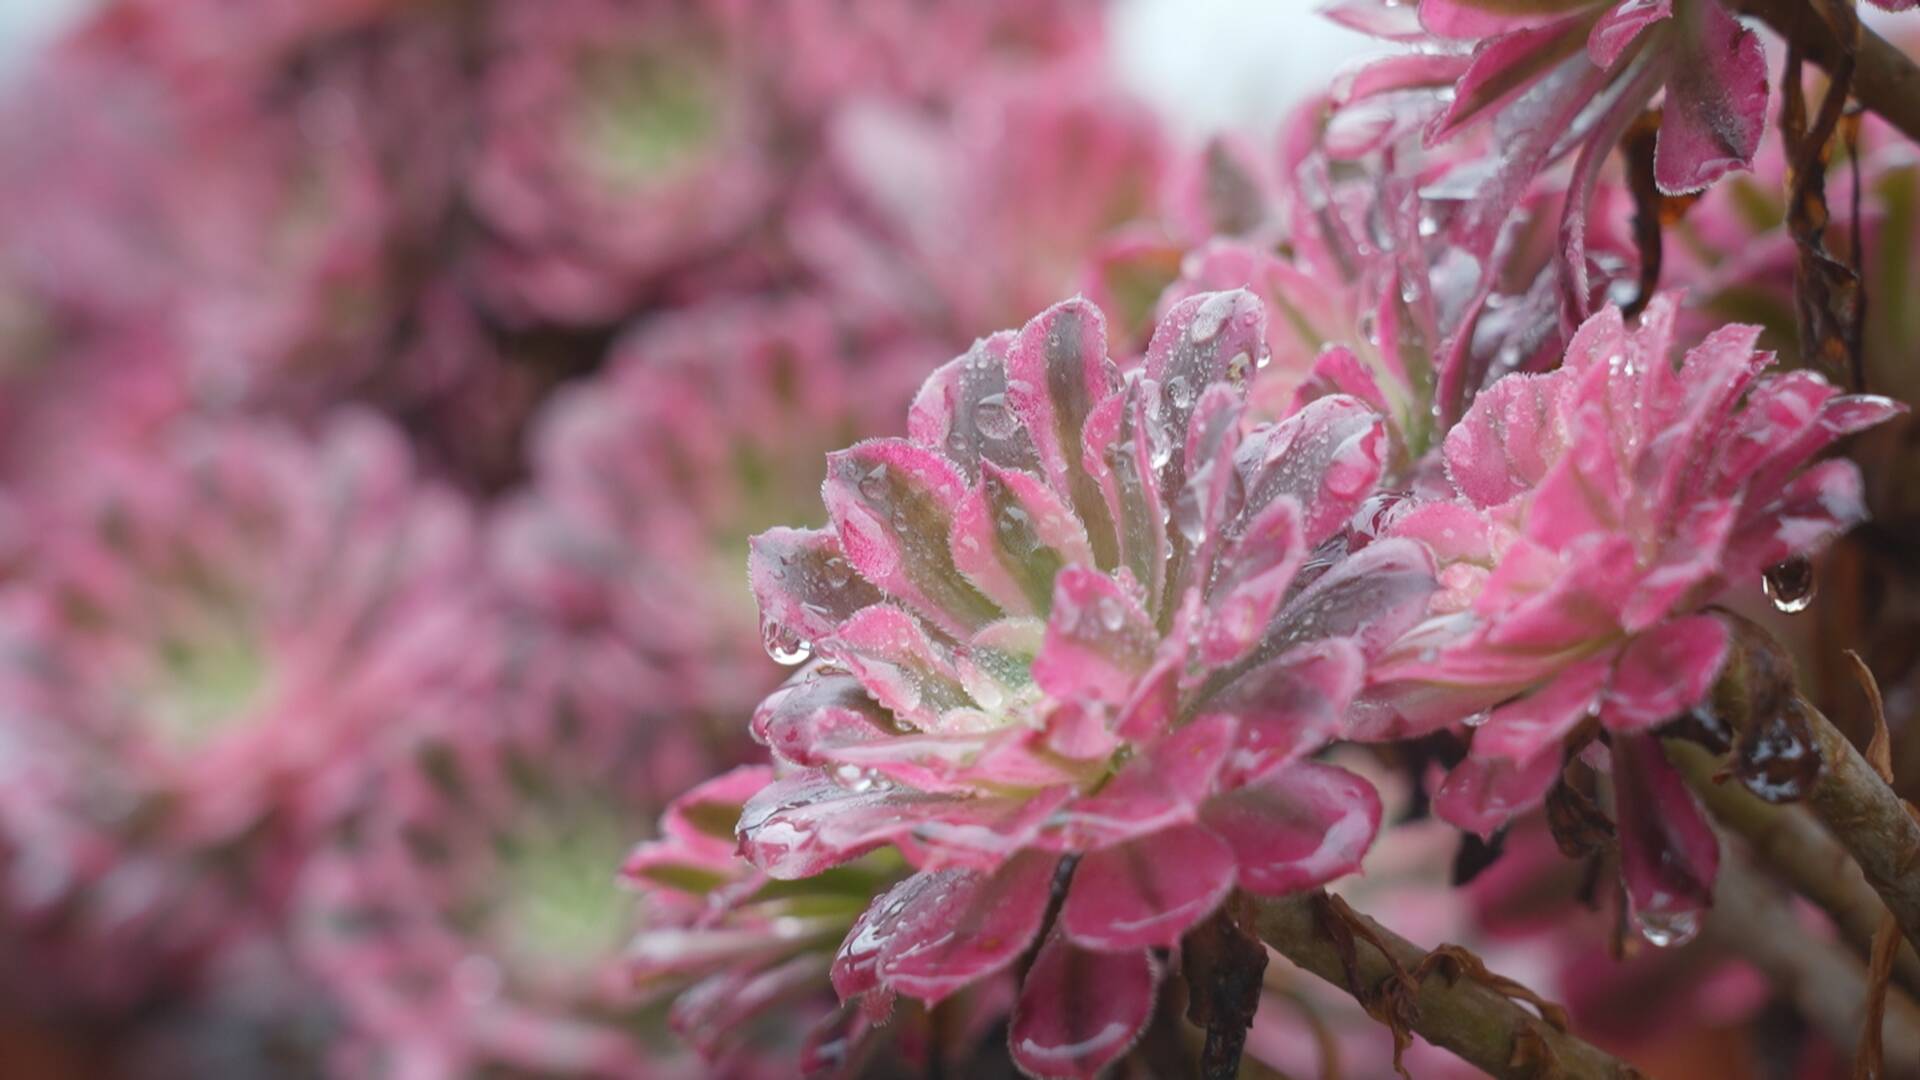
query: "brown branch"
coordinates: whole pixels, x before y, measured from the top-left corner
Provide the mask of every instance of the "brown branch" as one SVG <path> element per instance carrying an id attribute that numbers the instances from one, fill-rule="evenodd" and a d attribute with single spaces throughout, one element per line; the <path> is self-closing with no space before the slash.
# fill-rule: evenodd
<path id="1" fill-rule="evenodd" d="M 1410 1030 L 1497 1078 L 1532 1080 L 1545 1076 L 1576 1080 L 1624 1080 L 1642 1075 L 1626 1063 L 1546 1022 L 1494 989 L 1466 977 L 1451 981 L 1438 973 L 1420 980 L 1403 1004 Z M 1256 919 L 1260 938 L 1290 961 L 1335 986 L 1350 991 L 1347 963 L 1352 961 L 1354 982 L 1368 995 L 1377 994 L 1421 967 L 1430 954 L 1363 915 L 1354 914 L 1363 931 L 1355 949 L 1346 957 L 1333 936 L 1325 932 L 1316 909 L 1325 900 L 1317 893 L 1264 902 Z"/>
<path id="2" fill-rule="evenodd" d="M 1862 959 L 1868 956 L 1886 908 L 1851 857 L 1804 808 L 1772 805 L 1753 796 L 1741 785 L 1718 773 L 1717 759 L 1701 747 L 1677 738 L 1665 741 L 1669 760 L 1683 773 L 1718 823 L 1743 839 L 1754 858 L 1827 913 L 1845 939 Z M 1911 945 L 1903 945 L 1896 958 L 1895 978 L 1907 990 L 1920 996 L 1920 957 Z"/>
<path id="3" fill-rule="evenodd" d="M 1781 737 L 1806 744 L 1792 757 L 1807 767 L 1805 781 L 1796 780 L 1790 794 L 1804 795 L 1807 805 L 1860 867 L 1867 881 L 1896 919 L 1906 940 L 1920 948 L 1920 827 L 1905 804 L 1853 744 L 1795 689 L 1791 660 L 1767 631 L 1745 618 L 1723 610 L 1716 612 L 1733 635 L 1729 656 L 1713 694 L 1711 711 L 1738 733 L 1732 768 L 1757 792 L 1774 788 L 1753 750 L 1766 750 Z M 1770 751 L 1775 762 L 1784 756 Z"/>
<path id="4" fill-rule="evenodd" d="M 1741 858 L 1724 860 L 1716 887 L 1714 907 L 1702 929 L 1702 938 L 1751 963 L 1790 999 L 1803 1017 L 1838 1047 L 1851 1047 L 1860 1036 L 1867 1011 L 1869 988 L 1866 966 L 1845 951 L 1805 932 L 1788 896 L 1748 867 Z M 1920 1062 L 1920 1010 L 1904 994 L 1888 993 L 1881 1031 L 1886 1060 L 1901 1063 L 1896 1075 L 1908 1075 L 1913 1062 Z"/>
<path id="5" fill-rule="evenodd" d="M 1897 47 L 1862 26 L 1853 77 L 1852 96 L 1910 138 L 1920 143 L 1920 68 Z M 1809 0 L 1732 0 L 1732 7 L 1743 14 L 1755 17 L 1800 48 L 1806 57 L 1831 72 L 1840 63 L 1845 51 L 1840 37 Z"/>

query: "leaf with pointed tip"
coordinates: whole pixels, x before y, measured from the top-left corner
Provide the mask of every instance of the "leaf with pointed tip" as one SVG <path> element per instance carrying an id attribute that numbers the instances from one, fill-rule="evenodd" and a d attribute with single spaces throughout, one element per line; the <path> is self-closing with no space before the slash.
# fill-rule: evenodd
<path id="1" fill-rule="evenodd" d="M 1186 931 L 1211 914 L 1233 889 L 1236 878 L 1236 853 L 1223 841 L 1197 823 L 1177 826 L 1085 854 L 1080 860 L 1060 914 L 1060 929 L 1073 943 L 1089 949 L 1111 951 L 1174 946 Z"/>
<path id="2" fill-rule="evenodd" d="M 1258 298 L 1246 288 L 1225 292 L 1199 294 L 1176 302 L 1160 320 L 1149 343 L 1144 373 L 1161 388 L 1161 417 L 1173 435 L 1172 458 L 1163 472 L 1162 492 L 1177 493 L 1186 475 L 1185 440 L 1196 407 L 1208 387 L 1220 381 L 1242 386 L 1265 356 L 1266 311 Z"/>
<path id="3" fill-rule="evenodd" d="M 1006 360 L 1015 339 L 1014 332 L 1004 331 L 976 341 L 968 352 L 937 369 L 923 385 L 908 413 L 908 437 L 949 457 L 970 480 L 977 477 L 983 460 L 1008 468 L 1038 473 L 1042 465 L 1032 439 L 1013 411 L 1007 397 Z"/>
<path id="4" fill-rule="evenodd" d="M 1083 428 L 1089 415 L 1119 384 L 1107 351 L 1105 316 L 1091 302 L 1078 298 L 1054 305 L 1026 324 L 1013 344 L 1007 362 L 1007 400 L 1032 437 L 1047 480 L 1086 522 L 1088 533 L 1097 545 L 1110 530 L 1102 501 L 1082 466 Z"/>
<path id="5" fill-rule="evenodd" d="M 1481 41 L 1456 85 L 1450 107 L 1428 127 L 1425 137 L 1427 146 L 1435 146 L 1454 135 L 1462 127 L 1512 99 L 1580 49 L 1591 24 L 1587 18 L 1577 16 L 1545 24 L 1515 29 Z"/>
<path id="6" fill-rule="evenodd" d="M 953 464 L 934 452 L 903 439 L 875 439 L 830 455 L 823 497 L 843 552 L 862 577 L 949 633 L 961 636 L 998 615 L 991 603 L 979 595 L 953 564 L 948 542 L 954 514 L 967 490 Z"/>
<path id="7" fill-rule="evenodd" d="M 1104 498 L 1110 520 L 1114 523 L 1117 558 L 1146 587 L 1150 606 L 1156 610 L 1162 594 L 1169 549 L 1156 466 L 1156 447 L 1170 452 L 1171 438 L 1158 417 L 1158 385 L 1135 374 L 1128 378 L 1122 389 L 1101 402 L 1090 415 L 1084 430 L 1083 466 Z"/>
<path id="8" fill-rule="evenodd" d="M 1613 741 L 1616 816 L 1622 875 L 1635 916 L 1646 922 L 1668 922 L 1697 916 L 1712 904 L 1712 886 L 1720 863 L 1718 841 L 1682 775 L 1669 764 L 1657 738 L 1651 734 L 1617 735 Z"/>
<path id="9" fill-rule="evenodd" d="M 879 591 L 855 573 L 852 565 L 842 552 L 838 538 L 832 531 L 774 528 L 750 540 L 749 581 L 764 616 L 808 641 L 819 641 L 855 611 L 884 599 Z"/>
<path id="10" fill-rule="evenodd" d="M 1209 668 L 1218 668 L 1248 653 L 1258 641 L 1290 588 L 1307 552 L 1302 532 L 1302 512 L 1295 498 L 1278 497 L 1233 538 L 1231 550 L 1220 560 L 1221 571 L 1210 588 L 1199 646 L 1199 661 Z"/>
<path id="11" fill-rule="evenodd" d="M 1619 654 L 1601 718 L 1606 727 L 1617 732 L 1643 731 L 1677 717 L 1704 699 L 1718 676 L 1729 649 L 1727 630 L 1721 620 L 1705 614 L 1672 620 L 1635 637 Z"/>
<path id="12" fill-rule="evenodd" d="M 1145 949 L 1116 953 L 1079 949 L 1057 931 L 1046 940 L 1024 982 L 1013 1015 L 1009 1039 L 1015 1063 L 1029 1076 L 1090 1080 L 1129 1049 L 1144 1030 L 1153 1012 L 1159 973 Z"/>
<path id="13" fill-rule="evenodd" d="M 1261 896 L 1282 896 L 1313 888 L 1357 870 L 1378 829 L 1382 808 L 1378 794 L 1366 780 L 1344 769 L 1304 761 L 1269 772 L 1253 783 L 1210 800 L 1203 809 L 1202 822 L 1234 850 L 1241 887 Z"/>
<path id="14" fill-rule="evenodd" d="M 1337 395 L 1317 399 L 1278 423 L 1256 430 L 1241 444 L 1235 464 L 1246 492 L 1243 520 L 1252 518 L 1281 496 L 1291 496 L 1302 509 L 1303 542 L 1311 550 L 1345 524 L 1381 477 L 1388 448 L 1384 422 L 1371 408 L 1356 398 Z"/>
<path id="15" fill-rule="evenodd" d="M 1057 576 L 1045 642 L 1032 670 L 1035 682 L 1056 700 L 1094 700 L 1116 705 L 1125 700 L 1139 674 L 1151 664 L 1159 636 L 1153 624 L 1132 596 L 1117 581 L 1086 566 L 1071 566 Z"/>
<path id="16" fill-rule="evenodd" d="M 1760 39 L 1717 3 L 1688 4 L 1682 17 L 1687 22 L 1675 39 L 1672 68 L 1667 80 L 1663 121 L 1656 141 L 1655 180 L 1663 194 L 1676 195 L 1699 191 L 1731 171 L 1749 168 L 1765 127 L 1769 88 L 1765 51 Z"/>
<path id="17" fill-rule="evenodd" d="M 1039 852 L 1022 852 L 995 871 L 937 871 L 920 874 L 939 879 L 932 887 L 917 891 L 892 922 L 880 946 L 877 977 L 890 988 L 934 1005 L 971 983 L 1005 969 L 1033 944 L 1048 908 L 1057 857 Z"/>
<path id="18" fill-rule="evenodd" d="M 951 540 L 953 562 L 972 584 L 1010 614 L 1045 614 L 1051 601 L 1054 578 L 1064 565 L 1093 563 L 1093 553 L 1082 523 L 1051 488 L 1035 476 L 982 462 L 979 482 L 965 497 L 955 512 Z"/>

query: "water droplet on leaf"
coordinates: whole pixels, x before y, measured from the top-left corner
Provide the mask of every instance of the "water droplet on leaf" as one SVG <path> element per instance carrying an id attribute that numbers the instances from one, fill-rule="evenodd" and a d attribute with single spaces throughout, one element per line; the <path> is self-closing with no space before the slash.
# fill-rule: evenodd
<path id="1" fill-rule="evenodd" d="M 1007 402 L 1004 394 L 994 394 L 981 399 L 973 408 L 973 423 L 981 433 L 991 439 L 1004 440 L 1014 435 L 1017 429 L 1017 419 Z"/>
<path id="2" fill-rule="evenodd" d="M 761 626 L 763 643 L 769 657 L 777 663 L 787 666 L 797 666 L 811 657 L 812 646 L 796 633 L 773 619 L 763 618 Z"/>

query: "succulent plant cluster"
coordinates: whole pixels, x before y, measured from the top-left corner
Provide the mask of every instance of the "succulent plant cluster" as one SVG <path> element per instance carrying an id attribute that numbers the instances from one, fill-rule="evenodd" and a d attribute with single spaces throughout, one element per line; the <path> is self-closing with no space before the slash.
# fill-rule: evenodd
<path id="1" fill-rule="evenodd" d="M 0 1015 L 93 1044 L 47 1052 L 132 1075 L 587 1076 L 1167 1075 L 1184 1068 L 1474 1075 L 1466 1066 L 1579 1070 L 1562 1037 L 1649 1061 L 1798 1008 L 1791 1053 L 1814 1076 L 1848 1050 L 1777 949 L 1747 950 L 1715 893 L 1756 879 L 1720 795 L 1812 803 L 1850 854 L 1842 765 L 1814 703 L 1873 737 L 1871 783 L 1916 791 L 1920 501 L 1913 492 L 1913 268 L 1920 199 L 1912 114 L 1873 88 L 1903 56 L 1827 0 L 1816 44 L 1767 0 L 1335 0 L 1323 14 L 1388 42 L 1272 132 L 1184 144 L 1111 70 L 1106 7 L 1091 0 L 327 0 L 107 0 L 0 90 Z M 1411 1004 L 1438 972 L 1533 1004 L 1507 1057 L 1489 1065 Z M 1367 985 L 1360 954 L 1393 945 L 1353 904 L 1437 950 Z M 1306 910 L 1346 972 L 1324 986 L 1273 913 Z M 1902 961 L 1874 938 L 1872 971 L 1843 957 L 1897 1027 Z M 1865 714 L 1833 689 L 1842 644 L 1883 677 Z M 1827 890 L 1800 884 L 1830 915 L 1795 923 L 1822 947 L 1854 930 Z M 1689 740 L 1734 758 L 1716 775 Z"/>

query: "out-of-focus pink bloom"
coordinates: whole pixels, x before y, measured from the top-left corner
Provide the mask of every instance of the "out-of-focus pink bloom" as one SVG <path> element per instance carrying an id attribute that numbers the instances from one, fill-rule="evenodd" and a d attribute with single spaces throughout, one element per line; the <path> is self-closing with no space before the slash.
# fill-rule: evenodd
<path id="1" fill-rule="evenodd" d="M 1640 1062 L 1662 1041 L 1752 1019 L 1766 1005 L 1771 992 L 1766 980 L 1720 940 L 1699 939 L 1681 948 L 1645 948 L 1626 940 L 1624 958 L 1612 954 L 1610 940 L 1620 926 L 1610 906 L 1583 903 L 1579 894 L 1592 886 L 1583 863 L 1569 861 L 1559 849 L 1545 821 L 1537 815 L 1518 821 L 1504 839 L 1500 856 L 1454 896 L 1469 909 L 1470 934 L 1500 956 L 1525 956 L 1531 966 L 1521 981 L 1567 1007 L 1577 1029 L 1597 1043 Z"/>
<path id="2" fill-rule="evenodd" d="M 5 900 L 17 920 L 74 941 L 76 967 L 124 992 L 140 985 L 149 962 L 188 958 L 273 916 L 308 838 L 334 813 L 341 784 L 388 704 L 438 676 L 427 648 L 460 622 L 452 589 L 474 566 L 465 509 L 445 494 L 416 484 L 399 437 L 368 416 L 348 415 L 330 424 L 316 445 L 276 426 L 192 426 L 139 451 L 92 463 L 57 502 L 36 508 L 25 569 L 0 598 L 0 743 L 0 830 L 8 856 Z"/>
<path id="3" fill-rule="evenodd" d="M 474 208 L 500 238 L 480 255 L 482 277 L 494 306 L 520 321 L 606 324 L 634 310 L 664 274 L 710 258 L 754 224 L 776 194 L 776 118 L 755 84 L 747 9 L 729 0 L 637 5 L 610 0 L 558 0 L 552 3 L 494 5 L 491 56 L 485 75 L 481 149 L 467 187 Z"/>
<path id="4" fill-rule="evenodd" d="M 1469 253 L 1441 235 L 1433 208 L 1420 192 L 1434 170 L 1458 166 L 1456 153 L 1414 169 L 1416 158 L 1393 147 L 1343 148 L 1337 126 L 1326 122 L 1324 101 L 1303 105 L 1283 131 L 1279 149 L 1283 184 L 1271 191 L 1267 242 L 1217 238 L 1186 254 L 1179 276 L 1160 299 L 1161 308 L 1195 292 L 1240 287 L 1253 288 L 1274 314 L 1272 368 L 1253 391 L 1258 414 L 1283 415 L 1326 393 L 1346 393 L 1366 401 L 1387 418 L 1394 447 L 1388 472 L 1391 487 L 1414 487 L 1437 439 L 1485 384 L 1508 372 L 1543 369 L 1557 363 L 1570 328 L 1561 327 L 1557 248 L 1538 228 L 1510 227 L 1484 257 Z M 1590 256 L 1598 291 L 1615 284 L 1632 248 L 1611 229 L 1617 214 L 1601 212 Z M 1605 212 L 1620 202 L 1616 188 L 1601 186 L 1594 201 Z M 1529 204 L 1525 218 L 1532 220 L 1540 209 Z"/>
<path id="5" fill-rule="evenodd" d="M 1275 425 L 1244 424 L 1245 385 L 1265 355 L 1265 310 L 1244 291 L 1190 297 L 1160 322 L 1143 367 L 1122 377 L 1107 356 L 1104 317 L 1084 300 L 1055 305 L 1019 331 L 990 336 L 930 377 L 909 415 L 909 438 L 865 441 L 828 458 L 826 530 L 775 529 L 755 539 L 749 570 L 757 597 L 790 660 L 818 651 L 829 667 L 803 676 L 761 705 L 753 729 L 783 764 L 780 777 L 749 801 L 739 827 L 742 852 L 775 879 L 807 878 L 881 847 L 895 846 L 918 871 L 869 907 L 834 962 L 834 983 L 843 996 L 942 998 L 1005 969 L 1040 936 L 1051 895 L 1064 891 L 1059 918 L 1025 977 L 1010 1036 L 1017 1062 L 1038 1075 L 1090 1075 L 1125 1051 L 1148 1018 L 1160 972 L 1150 949 L 1173 945 L 1236 887 L 1271 896 L 1310 887 L 1353 869 L 1378 825 L 1378 798 L 1352 773 L 1303 760 L 1333 734 L 1371 654 L 1419 618 L 1433 584 L 1430 556 L 1414 542 L 1385 539 L 1346 559 L 1329 544 L 1380 475 L 1383 424 L 1359 401 L 1332 396 Z"/>
<path id="6" fill-rule="evenodd" d="M 821 303 L 796 298 L 716 301 L 644 322 L 615 345 L 604 373 L 561 391 L 538 418 L 532 447 L 535 486 L 500 512 L 494 533 L 494 563 L 517 600 L 574 639 L 571 668 L 621 709 L 661 711 L 669 694 L 684 724 L 694 715 L 715 721 L 714 732 L 738 733 L 739 720 L 778 682 L 780 668 L 767 659 L 757 614 L 742 571 L 748 536 L 775 523 L 819 515 L 814 498 L 826 451 L 890 425 L 930 364 L 833 319 Z"/>
<path id="7" fill-rule="evenodd" d="M 1756 581 L 1769 566 L 1812 553 L 1863 516 L 1858 468 L 1842 458 L 1805 466 L 1835 440 L 1899 413 L 1900 404 L 1869 395 L 1843 395 L 1807 371 L 1761 378 L 1772 356 L 1754 351 L 1757 327 L 1729 326 L 1710 335 L 1676 366 L 1671 359 L 1676 298 L 1656 298 L 1634 331 L 1611 306 L 1581 326 L 1560 369 L 1546 375 L 1510 375 L 1483 392 L 1442 446 L 1454 499 L 1405 503 L 1385 534 L 1423 539 L 1444 564 L 1433 617 L 1396 644 L 1370 674 L 1377 709 L 1360 714 L 1353 735 L 1384 738 L 1460 721 L 1474 729 L 1470 755 L 1448 778 L 1436 801 L 1443 817 L 1484 834 L 1542 798 L 1560 774 L 1563 741 L 1590 718 L 1611 733 L 1623 866 L 1631 899 L 1643 923 L 1681 934 L 1706 902 L 1718 852 L 1711 832 L 1649 730 L 1698 704 L 1717 675 L 1727 648 L 1725 630 L 1699 609 L 1733 583 Z"/>
<path id="8" fill-rule="evenodd" d="M 1764 130 L 1769 87 L 1762 42 L 1717 0 L 1607 0 L 1531 5 L 1468 0 L 1421 0 L 1416 11 L 1388 0 L 1350 0 L 1336 9 L 1343 21 L 1419 47 L 1414 51 L 1372 64 L 1344 80 L 1338 97 L 1357 113 L 1347 125 L 1380 129 L 1375 137 L 1386 139 L 1420 126 L 1425 145 L 1439 145 L 1486 121 L 1492 126 L 1485 143 L 1426 189 L 1438 231 L 1467 252 L 1485 258 L 1537 176 L 1563 157 L 1579 151 L 1560 224 L 1567 304 L 1576 317 L 1589 313 L 1585 243 L 1587 208 L 1606 157 L 1653 97 L 1663 92 L 1663 117 L 1653 161 L 1659 189 L 1672 194 L 1699 191 L 1731 171 L 1749 167 Z"/>
<path id="9" fill-rule="evenodd" d="M 448 25 L 422 16 L 394 29 L 379 45 L 315 58 L 297 87 L 216 80 L 220 93 L 196 94 L 122 37 L 108 32 L 118 8 L 42 57 L 0 119 L 0 225 L 13 261 L 30 268 L 30 288 L 50 319 L 68 332 L 110 337 L 128 359 L 174 350 L 195 397 L 225 406 L 241 399 L 310 407 L 365 379 L 385 358 L 410 299 L 419 256 L 444 218 L 455 129 L 406 130 L 408 120 L 450 96 L 454 66 Z"/>
<path id="10" fill-rule="evenodd" d="M 983 77 L 1097 55 L 1105 43 L 1101 0 L 985 0 L 963 4 L 902 4 L 887 0 L 844 0 L 826 5 L 803 0 L 779 0 L 756 6 L 757 36 L 776 56 L 766 67 L 777 73 L 778 89 L 787 107 L 818 114 L 848 101 L 868 97 L 888 97 L 938 109 L 972 93 Z"/>
<path id="11" fill-rule="evenodd" d="M 985 333 L 1025 316 L 1079 283 L 1092 248 L 1119 227 L 1156 213 L 1169 156 L 1157 123 L 1144 107 L 1121 96 L 1099 64 L 1087 60 L 1004 77 L 959 98 L 944 116 L 881 100 L 850 106 L 837 115 L 830 134 L 830 178 L 811 190 L 790 229 L 803 256 L 843 293 L 847 303 L 924 328 L 942 341 Z"/>
<path id="12" fill-rule="evenodd" d="M 354 1073 L 465 1077 L 494 1067 L 542 1074 L 645 1078 L 706 1076 L 691 1054 L 675 1047 L 630 987 L 620 948 L 638 927 L 635 908 L 615 879 L 631 840 L 661 811 L 665 792 L 681 789 L 713 765 L 693 734 L 651 717 L 607 714 L 578 699 L 570 674 L 572 653 L 538 626 L 497 610 L 480 613 L 442 646 L 466 656 L 466 677 L 389 707 L 394 737 L 360 772 L 343 826 L 331 846 L 316 853 L 300 883 L 297 929 L 302 953 L 340 1001 L 351 1033 L 346 1052 Z"/>

